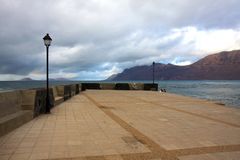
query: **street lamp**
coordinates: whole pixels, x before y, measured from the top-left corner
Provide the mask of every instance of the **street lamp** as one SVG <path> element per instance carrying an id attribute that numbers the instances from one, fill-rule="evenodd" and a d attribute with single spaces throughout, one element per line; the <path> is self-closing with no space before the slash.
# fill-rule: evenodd
<path id="1" fill-rule="evenodd" d="M 154 85 L 155 73 L 155 62 L 153 62 L 152 65 L 153 69 L 152 67 L 153 71 L 152 76 L 153 76 L 152 81 L 153 79 L 153 83 Z"/>
<path id="2" fill-rule="evenodd" d="M 48 69 L 48 55 L 49 47 L 51 44 L 52 39 L 51 38 L 49 35 L 50 34 L 45 34 L 47 35 L 43 38 L 45 46 L 46 46 L 46 55 L 47 53 L 46 58 L 46 82 L 47 80 L 46 85 L 47 89 L 46 90 L 46 109 L 45 113 L 50 113 L 49 98 L 49 84 Z"/>

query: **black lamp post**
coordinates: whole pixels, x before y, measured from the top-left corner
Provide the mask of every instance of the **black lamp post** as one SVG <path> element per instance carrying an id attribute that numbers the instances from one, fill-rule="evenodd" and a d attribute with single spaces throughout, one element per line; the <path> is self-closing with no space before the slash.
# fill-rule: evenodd
<path id="1" fill-rule="evenodd" d="M 48 66 L 48 55 L 49 47 L 51 44 L 52 39 L 51 38 L 49 35 L 50 34 L 45 34 L 47 35 L 43 38 L 45 46 L 46 46 L 46 55 L 47 53 L 46 58 L 46 82 L 47 80 L 46 85 L 46 89 L 47 87 L 46 92 L 46 109 L 45 113 L 50 113 L 49 98 L 49 81 Z"/>
<path id="2" fill-rule="evenodd" d="M 153 82 L 154 85 L 155 75 L 155 62 L 152 63 L 153 71 L 152 75 L 153 73 L 152 77 L 153 75 L 153 80 L 152 78 Z"/>

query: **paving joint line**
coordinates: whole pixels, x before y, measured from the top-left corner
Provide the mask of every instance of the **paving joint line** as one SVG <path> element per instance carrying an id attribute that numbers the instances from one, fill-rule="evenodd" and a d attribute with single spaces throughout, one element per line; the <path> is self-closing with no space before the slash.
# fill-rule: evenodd
<path id="1" fill-rule="evenodd" d="M 130 160 L 134 159 L 145 160 L 157 158 L 166 159 L 173 158 L 174 160 L 178 160 L 177 156 L 181 156 L 194 155 L 212 153 L 225 152 L 229 152 L 240 151 L 240 144 L 232 145 L 216 146 L 204 147 L 190 148 L 171 150 L 166 150 L 161 147 L 160 150 L 162 151 L 160 152 L 159 153 L 159 148 L 160 146 L 136 129 L 132 127 L 132 126 L 110 111 L 108 107 L 104 106 L 97 102 L 91 97 L 83 92 L 83 95 L 112 119 L 131 134 L 139 141 L 152 151 L 153 152 L 135 153 L 124 154 L 108 155 L 91 156 L 77 157 L 61 158 L 51 159 L 54 160 L 64 160 L 62 159 L 71 160 L 76 160 L 80 158 L 80 159 L 87 160 L 102 160 L 111 159 L 111 158 L 115 159 L 120 157 L 125 160 Z M 152 141 L 154 144 L 150 143 L 150 145 L 148 140 Z M 163 156 L 161 152 L 162 152 L 168 156 Z M 150 103 L 152 102 L 145 101 L 145 103 Z M 164 106 L 160 106 L 162 107 L 167 108 L 169 107 Z M 175 109 L 170 107 L 168 108 L 175 110 Z M 140 100 L 144 102 L 144 100 L 140 99 L 138 100 Z M 152 103 L 155 105 L 160 105 L 158 104 Z M 138 99 L 134 97 L 130 97 L 136 99 Z M 181 111 L 178 112 L 182 112 L 182 109 Z M 125 96 L 128 97 L 130 96 Z"/>
<path id="2" fill-rule="evenodd" d="M 212 153 L 227 152 L 231 152 L 240 151 L 240 144 L 235 144 L 237 145 L 227 145 L 215 146 L 203 147 L 189 148 L 181 149 L 171 150 L 167 151 L 170 152 L 170 153 L 175 155 L 176 156 L 181 156 L 192 155 L 205 154 Z"/>
<path id="3" fill-rule="evenodd" d="M 172 150 L 168 150 L 168 152 L 175 155 L 175 156 L 192 155 L 202 154 L 211 153 L 225 152 L 229 152 L 240 151 L 240 144 L 234 144 L 232 145 L 223 145 L 213 146 L 203 147 L 189 148 Z M 169 107 L 164 105 L 160 105 L 156 103 L 147 101 L 139 98 L 127 96 L 125 95 L 123 96 L 130 98 L 134 98 L 137 100 L 139 100 L 145 103 L 150 103 L 154 105 L 169 109 L 184 113 L 211 120 L 217 122 L 223 123 L 235 127 L 239 128 L 240 126 L 227 122 L 223 121 L 213 118 L 205 116 L 195 113 L 190 112 L 172 107 Z"/>
<path id="4" fill-rule="evenodd" d="M 92 156 L 83 156 L 77 157 L 61 158 L 55 158 L 43 159 L 46 160 L 108 160 L 112 158 L 113 159 L 118 159 L 120 157 L 124 160 L 148 160 L 154 158 L 160 158 L 158 157 L 153 157 L 153 154 L 150 152 L 146 153 L 137 153 L 121 154 L 106 155 Z"/>
<path id="5" fill-rule="evenodd" d="M 91 97 L 88 95 L 84 93 L 83 94 L 84 96 L 88 98 L 91 102 L 99 108 L 107 115 L 118 124 L 127 131 L 132 134 L 132 136 L 147 147 L 152 153 L 152 158 L 159 158 L 169 160 L 177 160 L 179 159 L 160 146 L 152 140 L 136 129 L 123 120 L 119 117 L 113 113 L 108 109 L 107 109 L 97 102 Z M 128 156 L 122 155 L 121 156 L 122 158 L 126 160 L 130 159 L 129 158 Z"/>

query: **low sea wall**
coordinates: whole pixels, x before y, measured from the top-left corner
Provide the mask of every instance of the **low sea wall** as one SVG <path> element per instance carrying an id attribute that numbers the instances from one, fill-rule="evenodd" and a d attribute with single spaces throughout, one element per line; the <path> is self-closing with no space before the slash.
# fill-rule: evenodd
<path id="1" fill-rule="evenodd" d="M 44 88 L 35 88 L 33 89 L 19 90 L 7 92 L 1 92 L 0 95 L 0 136 L 4 135 L 18 127 L 38 116 L 41 114 L 45 113 L 46 109 L 46 89 Z M 79 84 L 73 84 L 71 85 L 54 86 L 49 89 L 49 102 L 50 108 L 52 108 L 57 105 L 67 100 L 73 96 L 77 94 L 78 94 L 81 89 Z"/>
<path id="2" fill-rule="evenodd" d="M 32 88 L 34 89 L 19 90 L 7 92 L 1 92 L 0 95 L 0 136 L 4 135 L 34 118 L 40 115 L 45 113 L 46 109 L 46 88 Z M 80 84 L 75 84 L 54 86 L 49 89 L 49 101 L 50 109 L 57 105 L 67 100 L 83 91 L 91 89 L 114 90 L 145 90 L 158 91 L 158 84 L 131 83 L 78 83 Z"/>
<path id="3" fill-rule="evenodd" d="M 158 91 L 158 84 L 146 83 L 82 83 L 81 86 L 81 90 L 83 91 L 87 89 L 94 89 L 111 90 L 145 90 Z"/>

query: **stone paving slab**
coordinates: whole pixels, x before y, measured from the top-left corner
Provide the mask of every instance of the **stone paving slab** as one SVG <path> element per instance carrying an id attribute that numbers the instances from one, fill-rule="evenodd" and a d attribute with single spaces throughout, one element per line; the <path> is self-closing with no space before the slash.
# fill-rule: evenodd
<path id="1" fill-rule="evenodd" d="M 216 104 L 216 102 L 215 102 L 189 97 L 174 94 L 155 92 L 150 92 L 138 91 L 133 93 L 135 94 L 131 94 L 134 92 L 128 91 L 130 92 L 119 91 L 118 95 L 119 96 L 115 98 L 110 100 L 106 98 L 112 94 L 110 91 L 103 94 L 106 96 L 99 96 L 94 98 L 100 103 L 118 101 L 118 98 L 121 97 L 121 99 L 126 98 L 131 100 L 127 102 L 134 102 L 134 100 L 139 104 L 146 102 L 149 103 L 153 104 L 167 107 L 172 108 L 177 108 L 177 109 L 189 112 L 198 114 L 203 116 L 207 116 L 213 118 L 223 120 L 226 122 L 232 123 L 240 126 L 240 119 L 239 121 L 240 114 L 239 109 L 231 107 L 228 107 Z M 119 102 L 124 104 L 124 101 Z M 94 95 L 96 93 L 90 93 Z M 113 93 L 115 93 L 114 90 Z"/>
<path id="2" fill-rule="evenodd" d="M 165 160 L 218 159 L 240 159 L 240 117 L 238 109 L 229 108 L 218 105 L 212 102 L 181 96 L 171 94 L 147 91 L 134 91 L 88 90 L 53 108 L 52 113 L 47 115 L 42 115 L 19 128 L 0 138 L 0 160 L 9 159 L 50 159 L 61 160 L 65 159 L 100 160 Z"/>
<path id="3" fill-rule="evenodd" d="M 239 110 L 230 108 L 223 107 L 212 102 L 170 94 L 164 94 L 156 92 L 144 92 L 140 91 L 136 92 L 117 92 L 113 91 L 103 92 L 89 91 L 85 94 L 94 100 L 98 105 L 110 110 L 111 112 L 136 129 L 148 138 L 152 140 L 160 146 L 165 152 L 169 151 L 169 153 L 178 155 L 189 154 L 196 154 L 199 152 L 221 152 L 231 150 L 240 150 L 240 128 L 238 125 L 240 122 Z M 129 99 L 132 100 L 128 102 L 114 103 L 114 101 L 118 101 L 118 97 Z M 189 104 L 188 108 L 179 107 L 178 108 L 172 105 L 176 103 Z M 190 109 L 190 105 L 199 106 L 197 109 Z M 216 115 L 220 112 L 229 114 L 223 114 L 222 117 Z M 168 101 L 171 105 L 162 105 L 162 103 Z M 232 112 L 233 117 L 228 121 L 230 116 Z M 214 108 L 216 112 L 212 109 Z M 206 115 L 205 113 L 210 113 Z"/>
<path id="4" fill-rule="evenodd" d="M 240 154 L 240 152 L 226 152 L 222 153 L 215 153 L 207 154 L 195 155 L 185 156 L 178 158 L 181 160 L 239 160 Z"/>
<path id="5" fill-rule="evenodd" d="M 79 94 L 69 101 L 60 105 L 53 109 L 51 114 L 47 115 L 43 115 L 35 119 L 0 139 L 0 159 L 8 157 L 13 160 L 18 159 L 43 159 L 68 158 L 106 155 L 138 153 L 150 152 L 151 151 L 138 141 L 129 133 L 123 129 L 116 123 L 107 116 L 97 107 L 89 102 L 89 100 Z"/>

